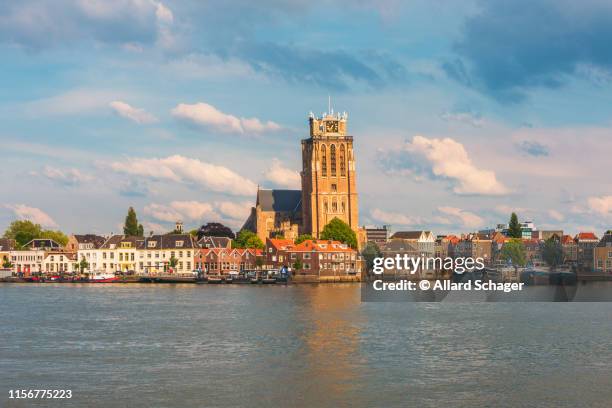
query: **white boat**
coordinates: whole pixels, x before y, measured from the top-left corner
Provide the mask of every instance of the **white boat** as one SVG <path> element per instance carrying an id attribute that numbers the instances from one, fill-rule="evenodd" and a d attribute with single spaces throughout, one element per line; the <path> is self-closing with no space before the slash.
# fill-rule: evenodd
<path id="1" fill-rule="evenodd" d="M 95 273 L 89 276 L 89 282 L 94 283 L 109 283 L 113 282 L 118 281 L 118 279 L 115 275 L 114 273 L 98 272 Z"/>

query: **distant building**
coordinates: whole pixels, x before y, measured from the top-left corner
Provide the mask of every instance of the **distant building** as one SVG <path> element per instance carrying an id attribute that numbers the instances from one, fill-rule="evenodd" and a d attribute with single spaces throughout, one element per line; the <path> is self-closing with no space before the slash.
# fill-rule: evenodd
<path id="1" fill-rule="evenodd" d="M 302 194 L 300 190 L 271 190 L 257 189 L 256 206 L 252 208 L 249 216 L 242 228 L 250 230 L 256 233 L 264 243 L 267 237 L 282 236 L 289 239 L 296 239 L 299 234 L 302 221 Z"/>
<path id="2" fill-rule="evenodd" d="M 435 241 L 435 238 L 431 231 L 424 231 L 421 230 L 417 231 L 399 231 L 395 233 L 391 236 L 391 240 L 396 240 L 400 239 L 408 243 L 412 244 L 416 248 L 424 255 L 433 255 L 435 251 L 434 245 Z"/>
<path id="3" fill-rule="evenodd" d="M 384 268 L 383 276 L 388 277 L 412 279 L 431 278 L 438 276 L 442 273 L 443 261 L 430 262 L 429 264 L 423 264 L 425 258 L 433 259 L 434 253 L 423 252 L 419 247 L 418 243 L 404 239 L 394 239 L 387 242 L 380 250 L 385 258 L 395 258 L 399 255 L 402 260 L 402 264 L 399 269 L 395 263 L 392 268 Z M 410 259 L 422 258 L 418 265 L 417 270 L 405 269 L 403 263 L 404 256 Z"/>
<path id="4" fill-rule="evenodd" d="M 198 248 L 191 234 L 165 234 L 163 235 L 153 235 L 149 237 L 140 237 L 120 235 L 112 235 L 99 249 L 87 249 L 78 251 L 78 260 L 85 258 L 89 264 L 88 271 L 100 271 L 109 273 L 118 272 L 155 273 L 166 272 L 171 269 L 177 272 L 189 272 L 193 270 L 195 253 Z M 173 269 L 170 264 L 173 257 L 177 263 Z"/>
<path id="5" fill-rule="evenodd" d="M 76 235 L 74 234 L 69 236 L 68 242 L 66 246 L 66 250 L 74 251 L 90 249 L 98 249 L 103 245 L 106 240 L 106 238 L 98 235 L 92 234 Z"/>
<path id="6" fill-rule="evenodd" d="M 13 272 L 27 276 L 35 273 L 39 273 L 43 272 L 43 262 L 47 252 L 43 249 L 25 249 L 23 250 L 15 250 L 10 252 L 10 259 L 13 266 Z"/>
<path id="7" fill-rule="evenodd" d="M 473 233 L 462 237 L 455 246 L 455 257 L 474 258 L 472 259 L 482 258 L 485 264 L 487 265 L 491 264 L 492 260 L 493 241 L 489 235 L 480 233 Z"/>
<path id="8" fill-rule="evenodd" d="M 356 185 L 356 170 L 353 146 L 353 137 L 348 134 L 347 124 L 348 114 L 335 114 L 330 106 L 330 111 L 318 117 L 311 113 L 309 117 L 309 136 L 301 141 L 301 190 L 270 190 L 258 189 L 256 203 L 243 227 L 256 233 L 263 242 L 268 238 L 282 237 L 295 240 L 300 234 L 309 234 L 318 239 L 326 225 L 335 218 L 342 220 L 358 234 L 358 199 Z"/>
<path id="9" fill-rule="evenodd" d="M 42 271 L 46 273 L 69 273 L 78 272 L 79 268 L 76 251 L 47 251 L 43 260 Z"/>
<path id="10" fill-rule="evenodd" d="M 532 233 L 531 238 L 546 241 L 552 238 L 558 241 L 559 242 L 561 242 L 563 235 L 563 230 L 534 230 L 536 231 L 532 231 Z"/>
<path id="11" fill-rule="evenodd" d="M 389 238 L 389 230 L 387 225 L 380 227 L 364 227 L 366 235 L 366 242 L 372 242 L 378 245 L 379 247 L 387 242 Z"/>
<path id="12" fill-rule="evenodd" d="M 197 245 L 202 248 L 231 248 L 232 239 L 226 237 L 204 236 L 197 241 Z"/>
<path id="13" fill-rule="evenodd" d="M 595 247 L 600 242 L 596 235 L 592 232 L 580 232 L 575 236 L 575 240 L 577 247 L 577 263 L 579 270 L 586 271 L 592 271 L 594 267 L 593 262 L 593 251 Z"/>
<path id="14" fill-rule="evenodd" d="M 573 237 L 569 235 L 563 235 L 561 239 L 562 250 L 563 252 L 564 263 L 574 265 L 577 263 L 578 255 L 578 247 Z"/>
<path id="15" fill-rule="evenodd" d="M 15 240 L 11 239 L 4 238 L 0 238 L 0 269 L 2 269 L 4 264 L 10 261 L 10 254 L 15 248 L 16 244 Z"/>
<path id="16" fill-rule="evenodd" d="M 33 239 L 24 245 L 24 248 L 35 250 L 52 250 L 61 248 L 62 246 L 58 243 L 52 239 Z"/>
<path id="17" fill-rule="evenodd" d="M 258 249 L 233 249 L 225 247 L 217 247 L 215 248 L 203 248 L 197 251 L 195 262 L 196 268 L 210 275 L 220 275 L 224 276 L 233 271 L 238 272 L 244 270 L 252 270 L 257 268 L 257 258 L 262 256 L 262 251 Z"/>
<path id="18" fill-rule="evenodd" d="M 593 254 L 594 259 L 593 262 L 595 271 L 601 273 L 612 274 L 612 230 L 608 230 L 604 235 L 598 244 L 594 247 Z"/>
<path id="19" fill-rule="evenodd" d="M 267 239 L 264 267 L 278 269 L 285 267 L 292 270 L 294 278 L 319 280 L 333 277 L 360 276 L 361 266 L 361 261 L 356 250 L 341 242 L 329 240 L 307 240 L 299 244 L 294 244 L 291 240 L 279 239 Z M 298 270 L 294 267 L 296 263 L 302 265 Z"/>

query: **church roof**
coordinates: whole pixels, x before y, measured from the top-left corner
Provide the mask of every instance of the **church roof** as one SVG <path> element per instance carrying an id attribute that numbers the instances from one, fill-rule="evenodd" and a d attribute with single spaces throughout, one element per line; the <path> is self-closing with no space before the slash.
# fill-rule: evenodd
<path id="1" fill-rule="evenodd" d="M 302 203 L 301 200 L 301 190 L 263 190 L 258 190 L 257 202 L 263 211 L 288 212 L 300 212 Z"/>

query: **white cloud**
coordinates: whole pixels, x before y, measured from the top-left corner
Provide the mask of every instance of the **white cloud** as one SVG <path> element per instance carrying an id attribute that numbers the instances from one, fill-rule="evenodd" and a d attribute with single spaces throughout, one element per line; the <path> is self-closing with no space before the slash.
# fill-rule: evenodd
<path id="1" fill-rule="evenodd" d="M 276 158 L 274 158 L 270 167 L 264 174 L 265 178 L 269 181 L 280 187 L 284 187 L 292 189 L 301 189 L 301 178 L 299 172 L 282 166 L 281 161 Z"/>
<path id="2" fill-rule="evenodd" d="M 200 102 L 195 104 L 179 104 L 171 111 L 174 117 L 197 125 L 207 127 L 221 132 L 228 133 L 246 134 L 253 133 L 262 133 L 268 131 L 276 131 L 281 129 L 281 126 L 276 123 L 271 121 L 263 122 L 256 118 L 239 118 L 233 115 L 222 112 L 210 104 Z"/>
<path id="3" fill-rule="evenodd" d="M 595 197 L 588 197 L 588 206 L 591 211 L 605 216 L 612 215 L 612 194 L 607 196 Z"/>
<path id="4" fill-rule="evenodd" d="M 258 186 L 250 180 L 239 175 L 226 167 L 213 164 L 179 155 L 174 155 L 164 158 L 128 158 L 122 161 L 112 162 L 107 165 L 116 172 L 145 177 L 153 179 L 184 183 L 191 183 L 199 185 L 216 192 L 222 192 L 237 195 L 255 195 Z"/>
<path id="5" fill-rule="evenodd" d="M 20 219 L 27 220 L 31 221 L 36 224 L 39 224 L 45 227 L 57 227 L 57 223 L 47 214 L 39 208 L 31 207 L 24 204 L 15 204 L 13 205 L 5 205 L 5 207 L 13 211 L 14 214 Z"/>
<path id="6" fill-rule="evenodd" d="M 527 209 L 529 208 L 517 207 L 502 204 L 495 206 L 494 210 L 499 214 L 508 216 L 508 218 L 510 217 L 511 213 L 515 213 L 520 217 L 527 213 L 529 213 L 533 210 Z"/>
<path id="7" fill-rule="evenodd" d="M 93 177 L 87 174 L 83 173 L 79 170 L 75 168 L 71 168 L 63 169 L 50 166 L 46 166 L 39 172 L 32 172 L 31 174 L 36 177 L 41 176 L 61 185 L 68 186 L 75 186 L 93 180 Z"/>
<path id="8" fill-rule="evenodd" d="M 549 217 L 556 221 L 563 221 L 565 218 L 562 213 L 554 209 L 552 209 L 548 211 L 548 213 Z"/>
<path id="9" fill-rule="evenodd" d="M 174 201 L 166 205 L 154 203 L 145 206 L 144 210 L 144 214 L 149 216 L 156 220 L 166 222 L 173 223 L 179 220 L 192 223 L 215 222 L 221 222 L 228 225 L 233 228 L 239 228 L 244 222 L 248 216 L 251 209 L 251 203 L 247 202 L 236 203 L 228 201 L 218 201 L 211 203 L 192 201 Z M 162 230 L 158 227 L 157 230 Z"/>
<path id="10" fill-rule="evenodd" d="M 212 204 L 193 201 L 173 201 L 168 205 L 164 205 L 153 203 L 144 207 L 144 213 L 158 220 L 167 222 L 184 221 L 199 221 L 212 218 L 213 219 L 219 218 L 218 214 L 214 211 Z"/>
<path id="11" fill-rule="evenodd" d="M 122 101 L 112 101 L 109 105 L 117 114 L 136 123 L 141 124 L 149 124 L 158 122 L 158 119 L 153 115 L 147 112 L 143 109 L 133 107 L 130 105 Z"/>
<path id="12" fill-rule="evenodd" d="M 249 214 L 254 203 L 249 202 L 245 202 L 237 203 L 226 201 L 220 201 L 214 203 L 217 210 L 224 216 L 238 220 L 245 221 Z"/>
<path id="13" fill-rule="evenodd" d="M 438 139 L 431 139 L 421 136 L 414 136 L 411 142 L 406 144 L 403 153 L 410 155 L 414 160 L 424 159 L 425 163 L 414 163 L 412 167 L 417 171 L 422 171 L 422 167 L 427 166 L 434 177 L 449 179 L 453 182 L 453 190 L 456 194 L 497 195 L 507 194 L 510 190 L 498 181 L 494 172 L 477 168 L 473 163 L 462 144 L 450 138 Z"/>
<path id="14" fill-rule="evenodd" d="M 42 115 L 68 115 L 100 112 L 108 105 L 108 101 L 120 96 L 117 92 L 102 90 L 78 88 L 49 97 L 26 103 L 24 107 L 25 111 L 28 115 L 36 117 Z"/>
<path id="15" fill-rule="evenodd" d="M 453 225 L 459 224 L 464 227 L 469 228 L 478 228 L 484 224 L 484 220 L 479 216 L 471 212 L 463 210 L 459 208 L 453 207 L 442 206 L 437 208 L 438 212 L 439 212 L 443 215 L 435 218 L 436 221 L 442 224 Z"/>
<path id="16" fill-rule="evenodd" d="M 376 221 L 381 222 L 385 224 L 406 226 L 413 225 L 419 225 L 423 224 L 423 220 L 419 217 L 407 216 L 403 214 L 395 212 L 389 212 L 376 208 L 371 211 L 371 217 Z"/>
<path id="17" fill-rule="evenodd" d="M 174 16 L 171 10 L 163 4 L 161 2 L 157 3 L 156 12 L 156 17 L 159 23 L 172 24 L 174 20 Z"/>
<path id="18" fill-rule="evenodd" d="M 444 112 L 441 116 L 442 119 L 446 121 L 451 121 L 465 123 L 475 127 L 479 128 L 483 126 L 485 122 L 479 115 L 469 112 Z"/>

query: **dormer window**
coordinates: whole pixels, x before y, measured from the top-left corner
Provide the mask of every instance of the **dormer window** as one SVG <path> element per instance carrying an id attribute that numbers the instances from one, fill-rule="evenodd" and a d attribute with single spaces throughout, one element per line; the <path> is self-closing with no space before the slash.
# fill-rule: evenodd
<path id="1" fill-rule="evenodd" d="M 154 241 L 149 241 L 148 244 L 148 248 L 156 248 L 156 243 L 158 242 Z"/>
<path id="2" fill-rule="evenodd" d="M 180 240 L 182 241 L 176 241 L 176 247 L 181 248 L 179 247 L 183 247 L 184 241 Z"/>

